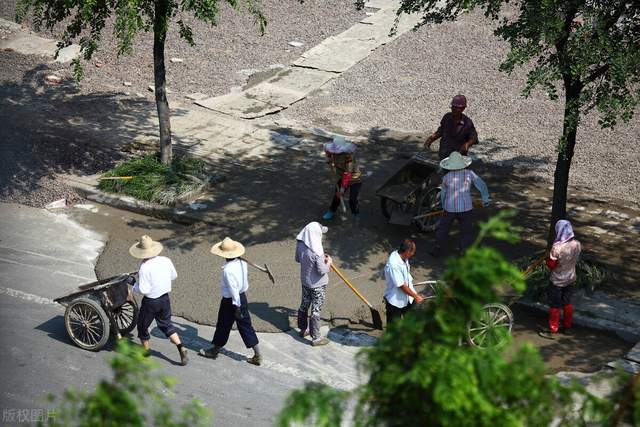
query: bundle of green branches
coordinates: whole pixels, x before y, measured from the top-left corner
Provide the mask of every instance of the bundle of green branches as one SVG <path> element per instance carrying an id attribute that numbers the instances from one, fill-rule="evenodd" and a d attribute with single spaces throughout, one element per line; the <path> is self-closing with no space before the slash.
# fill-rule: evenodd
<path id="1" fill-rule="evenodd" d="M 167 205 L 173 205 L 179 197 L 202 186 L 208 180 L 204 161 L 184 156 L 175 156 L 171 165 L 162 164 L 157 153 L 145 156 L 131 158 L 105 173 L 102 178 L 115 177 L 133 177 L 129 179 L 101 180 L 99 186 L 101 190 L 108 192 L 128 195 L 137 199 Z"/>
<path id="2" fill-rule="evenodd" d="M 604 266 L 586 257 L 582 256 L 576 266 L 576 281 L 575 288 L 591 293 L 599 286 L 610 278 L 610 274 Z M 542 263 L 530 273 L 526 280 L 526 287 L 525 298 L 530 300 L 537 301 L 546 302 L 546 291 L 549 283 L 550 271 L 546 265 Z M 520 258 L 515 264 L 525 268 L 534 261 L 529 258 Z"/>

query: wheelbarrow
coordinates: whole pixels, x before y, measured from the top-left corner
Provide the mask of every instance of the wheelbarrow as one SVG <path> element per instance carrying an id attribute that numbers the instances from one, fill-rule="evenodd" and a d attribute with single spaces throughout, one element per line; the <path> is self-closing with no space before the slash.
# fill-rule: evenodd
<path id="1" fill-rule="evenodd" d="M 74 344 L 85 350 L 98 351 L 104 347 L 112 334 L 118 338 L 128 334 L 133 330 L 137 323 L 139 308 L 132 294 L 129 283 L 133 273 L 117 275 L 104 280 L 84 284 L 79 286 L 80 290 L 54 300 L 56 302 L 66 307 L 64 318 L 66 331 Z"/>
<path id="2" fill-rule="evenodd" d="M 439 215 L 427 215 L 432 212 L 440 211 L 440 189 L 439 162 L 426 158 L 426 153 L 419 153 L 415 155 L 377 190 L 376 195 L 380 197 L 381 211 L 391 224 L 403 225 L 408 226 L 414 223 L 420 231 L 434 231 L 437 227 L 440 217 Z"/>

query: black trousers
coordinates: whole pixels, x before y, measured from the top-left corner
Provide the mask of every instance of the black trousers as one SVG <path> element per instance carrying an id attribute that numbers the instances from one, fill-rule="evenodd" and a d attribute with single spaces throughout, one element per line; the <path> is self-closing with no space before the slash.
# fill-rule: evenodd
<path id="1" fill-rule="evenodd" d="M 143 297 L 141 304 L 137 323 L 138 337 L 142 340 L 146 341 L 150 339 L 150 335 L 148 329 L 154 319 L 159 329 L 168 337 L 177 331 L 171 322 L 171 308 L 169 294 L 167 293 L 155 299 Z"/>
<path id="2" fill-rule="evenodd" d="M 562 287 L 557 286 L 550 282 L 549 283 L 547 290 L 548 303 L 551 308 L 560 308 L 566 305 L 571 304 L 571 298 L 573 291 L 573 285 L 569 285 Z"/>
<path id="3" fill-rule="evenodd" d="M 387 325 L 396 319 L 403 318 L 406 313 L 412 308 L 413 304 L 412 302 L 403 308 L 399 308 L 391 304 L 385 299 L 384 300 L 385 304 L 385 308 L 387 320 Z"/>
<path id="4" fill-rule="evenodd" d="M 232 303 L 232 298 L 222 298 L 221 300 L 216 328 L 212 342 L 217 347 L 224 347 L 228 341 L 229 336 L 234 322 L 236 323 L 238 331 L 246 347 L 251 348 L 258 344 L 258 339 L 253 327 L 252 327 L 247 298 L 245 293 L 240 293 L 240 299 L 241 303 L 240 310 L 243 316 L 242 319 L 235 319 L 235 307 Z"/>
<path id="5" fill-rule="evenodd" d="M 359 204 L 358 199 L 359 193 L 363 182 L 355 182 L 357 183 L 352 183 L 348 186 L 349 196 L 349 204 L 352 214 L 359 214 Z M 340 203 L 340 199 L 335 195 L 335 187 L 334 189 L 334 196 L 331 204 L 329 208 L 331 212 L 336 212 Z M 337 187 L 340 187 L 342 181 L 341 179 L 336 183 Z"/>
<path id="6" fill-rule="evenodd" d="M 444 249 L 447 241 L 450 230 L 454 220 L 458 221 L 460 228 L 459 240 L 458 247 L 463 251 L 469 247 L 473 241 L 473 210 L 457 213 L 445 211 L 441 218 L 436 231 L 436 242 L 437 246 Z"/>

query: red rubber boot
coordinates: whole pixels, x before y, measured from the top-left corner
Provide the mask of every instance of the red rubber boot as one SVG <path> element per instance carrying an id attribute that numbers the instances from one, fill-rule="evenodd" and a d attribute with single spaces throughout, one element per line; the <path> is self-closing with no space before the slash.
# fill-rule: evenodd
<path id="1" fill-rule="evenodd" d="M 566 334 L 571 334 L 572 332 L 572 324 L 573 306 L 570 304 L 568 304 L 563 306 L 563 310 L 564 314 L 563 323 L 564 328 L 563 332 Z"/>
<path id="2" fill-rule="evenodd" d="M 548 318 L 549 325 L 549 329 L 545 331 L 539 332 L 539 335 L 544 338 L 551 339 L 555 339 L 556 335 L 558 331 L 560 318 L 560 308 L 549 308 L 549 320 Z"/>

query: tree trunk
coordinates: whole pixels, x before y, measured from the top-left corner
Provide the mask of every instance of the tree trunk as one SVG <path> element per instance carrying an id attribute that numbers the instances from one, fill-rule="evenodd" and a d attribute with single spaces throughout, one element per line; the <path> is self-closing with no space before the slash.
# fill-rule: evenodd
<path id="1" fill-rule="evenodd" d="M 172 154 L 170 116 L 170 112 L 166 94 L 166 77 L 164 55 L 165 42 L 168 24 L 169 6 L 168 0 L 155 0 L 155 7 L 154 30 L 154 44 L 153 48 L 154 62 L 155 97 L 159 122 L 161 162 L 165 164 L 171 164 Z"/>
<path id="2" fill-rule="evenodd" d="M 580 111 L 579 108 L 579 99 L 581 91 L 581 85 L 565 78 L 565 108 L 562 140 L 564 143 L 560 145 L 554 177 L 554 187 L 551 219 L 547 243 L 547 247 L 550 248 L 555 237 L 555 225 L 558 220 L 566 218 L 567 189 L 568 185 L 570 168 L 575 146 Z"/>

